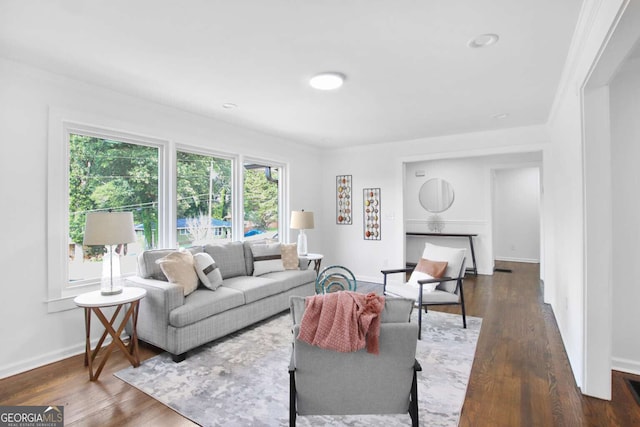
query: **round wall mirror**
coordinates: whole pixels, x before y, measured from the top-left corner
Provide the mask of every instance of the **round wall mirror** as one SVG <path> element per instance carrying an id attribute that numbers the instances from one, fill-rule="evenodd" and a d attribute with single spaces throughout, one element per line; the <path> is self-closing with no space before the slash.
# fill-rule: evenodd
<path id="1" fill-rule="evenodd" d="M 438 178 L 434 178 L 426 181 L 419 190 L 419 201 L 423 208 L 429 212 L 434 213 L 439 213 L 448 209 L 452 204 L 454 200 L 454 191 L 452 186 L 448 181 Z"/>

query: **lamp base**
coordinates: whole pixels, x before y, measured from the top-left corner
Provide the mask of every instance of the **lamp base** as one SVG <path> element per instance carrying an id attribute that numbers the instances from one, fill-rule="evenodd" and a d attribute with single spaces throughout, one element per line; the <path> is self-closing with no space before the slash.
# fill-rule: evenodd
<path id="1" fill-rule="evenodd" d="M 307 249 L 307 237 L 303 229 L 301 229 L 298 236 L 297 243 L 297 251 L 299 256 L 306 256 L 308 252 Z"/>
<path id="2" fill-rule="evenodd" d="M 123 291 L 122 279 L 120 271 L 120 257 L 113 249 L 113 245 L 110 245 L 103 259 L 103 271 L 100 289 L 103 296 L 114 295 L 122 293 Z"/>

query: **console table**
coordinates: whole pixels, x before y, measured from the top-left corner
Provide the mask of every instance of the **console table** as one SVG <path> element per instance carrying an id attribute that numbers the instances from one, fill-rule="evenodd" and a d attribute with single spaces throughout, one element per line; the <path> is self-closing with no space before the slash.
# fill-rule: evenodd
<path id="1" fill-rule="evenodd" d="M 450 233 L 443 233 L 421 232 L 407 232 L 406 235 L 409 236 L 417 236 L 440 237 L 451 237 L 468 238 L 472 258 L 473 268 L 471 269 L 467 269 L 472 271 L 475 276 L 477 276 L 477 270 L 475 254 L 473 242 L 473 237 L 477 237 L 477 234 Z"/>

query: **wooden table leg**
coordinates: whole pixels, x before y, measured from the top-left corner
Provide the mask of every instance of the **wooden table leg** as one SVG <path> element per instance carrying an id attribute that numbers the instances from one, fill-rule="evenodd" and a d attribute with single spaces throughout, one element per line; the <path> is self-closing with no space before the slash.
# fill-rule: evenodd
<path id="1" fill-rule="evenodd" d="M 130 344 L 129 343 L 130 350 L 135 361 L 133 366 L 136 367 L 140 366 L 139 351 L 137 332 L 137 325 L 139 309 L 139 300 L 131 303 L 133 312 L 132 321 L 132 334 Z"/>
<path id="2" fill-rule="evenodd" d="M 93 307 L 94 312 L 102 324 L 106 328 L 96 347 L 89 356 L 90 380 L 93 381 L 97 380 L 113 350 L 118 347 L 133 366 L 136 367 L 140 365 L 137 344 L 137 320 L 139 301 L 133 301 L 126 312 L 122 321 L 116 330 L 114 327 L 117 317 L 123 305 L 118 306 L 115 312 L 109 320 L 99 307 Z M 94 374 L 92 367 L 94 360 L 101 348 L 107 336 L 111 336 L 112 340 L 105 350 L 103 358 Z M 130 346 L 126 346 L 120 337 L 127 323 L 131 318 L 134 324 Z M 90 346 L 89 340 L 86 346 Z"/>
<path id="3" fill-rule="evenodd" d="M 91 309 L 89 308 L 84 308 L 85 325 L 86 333 L 85 353 L 84 362 L 84 366 L 88 366 L 91 373 L 91 368 L 90 364 L 91 356 L 90 332 Z"/>

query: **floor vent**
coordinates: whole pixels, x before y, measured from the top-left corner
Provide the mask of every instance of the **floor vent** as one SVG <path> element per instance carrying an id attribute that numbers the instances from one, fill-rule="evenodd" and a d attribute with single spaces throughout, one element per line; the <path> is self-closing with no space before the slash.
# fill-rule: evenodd
<path id="1" fill-rule="evenodd" d="M 625 379 L 625 380 L 629 386 L 630 389 L 637 403 L 640 405 L 640 381 L 633 380 L 626 378 Z"/>

